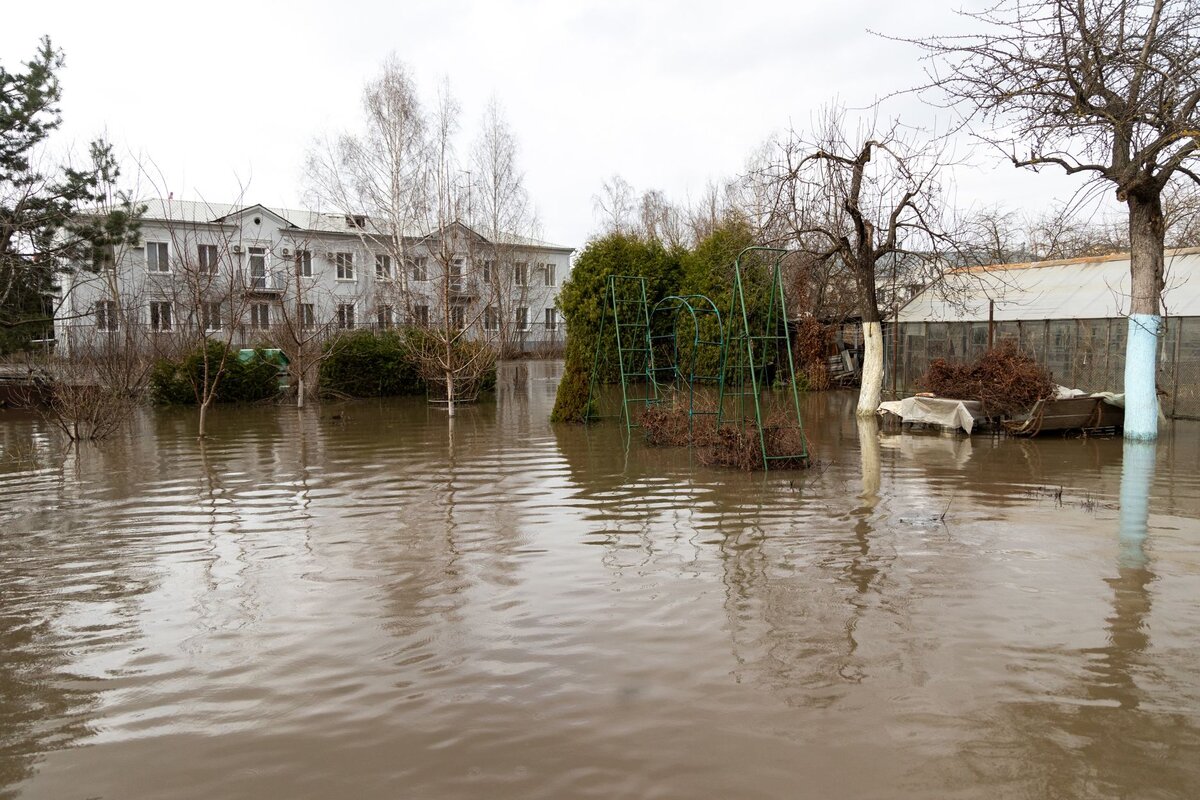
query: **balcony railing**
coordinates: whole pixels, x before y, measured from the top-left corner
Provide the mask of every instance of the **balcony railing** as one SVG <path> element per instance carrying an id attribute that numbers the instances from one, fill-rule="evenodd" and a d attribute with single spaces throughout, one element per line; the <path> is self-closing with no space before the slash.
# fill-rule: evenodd
<path id="1" fill-rule="evenodd" d="M 285 282 L 280 276 L 273 274 L 266 274 L 268 275 L 251 276 L 249 280 L 249 288 L 251 291 L 267 293 L 278 293 L 283 292 L 286 286 Z"/>

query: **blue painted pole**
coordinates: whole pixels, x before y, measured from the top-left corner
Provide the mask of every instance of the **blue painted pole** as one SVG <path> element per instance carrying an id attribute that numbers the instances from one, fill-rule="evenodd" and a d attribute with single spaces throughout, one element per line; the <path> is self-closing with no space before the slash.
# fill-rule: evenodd
<path id="1" fill-rule="evenodd" d="M 1125 402 L 1124 435 L 1127 440 L 1140 441 L 1152 441 L 1157 439 L 1159 414 L 1156 383 L 1158 342 L 1162 319 L 1158 314 L 1131 314 L 1129 320 L 1125 370 Z"/>

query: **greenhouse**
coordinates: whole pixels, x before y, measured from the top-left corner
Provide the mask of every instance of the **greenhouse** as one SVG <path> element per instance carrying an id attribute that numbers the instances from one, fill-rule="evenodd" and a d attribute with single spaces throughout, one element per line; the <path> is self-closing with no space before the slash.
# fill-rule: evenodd
<path id="1" fill-rule="evenodd" d="M 1127 253 L 1108 256 L 992 266 L 953 271 L 940 283 L 924 290 L 903 307 L 885 333 L 885 390 L 899 397 L 919 392 L 917 381 L 929 364 L 939 358 L 955 361 L 975 360 L 993 343 L 1012 338 L 1048 368 L 1057 384 L 1089 391 L 1123 392 L 1131 262 Z M 1173 418 L 1200 418 L 1200 248 L 1167 251 L 1165 288 L 1163 300 L 1164 332 L 1160 339 L 1158 389 L 1163 413 Z"/>

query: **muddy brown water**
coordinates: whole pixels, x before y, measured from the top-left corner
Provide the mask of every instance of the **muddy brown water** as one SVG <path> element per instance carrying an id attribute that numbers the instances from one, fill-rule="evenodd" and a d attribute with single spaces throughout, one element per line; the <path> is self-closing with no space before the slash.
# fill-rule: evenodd
<path id="1" fill-rule="evenodd" d="M 547 422 L 560 365 L 534 362 L 504 366 L 496 399 L 465 410 L 453 423 L 418 400 L 352 403 L 299 412 L 280 408 L 219 409 L 203 446 L 194 437 L 192 411 L 145 411 L 129 435 L 97 447 L 65 450 L 38 419 L 5 411 L 0 424 L 0 797 L 35 798 L 1185 798 L 1200 794 L 1200 424 L 1177 422 L 1135 470 L 1118 440 L 998 440 L 883 434 L 856 425 L 849 394 L 805 397 L 806 422 L 820 466 L 806 473 L 751 475 L 702 468 L 685 451 L 649 449 L 614 425 L 553 427 Z M 1148 510 L 1135 501 L 1149 486 Z"/>

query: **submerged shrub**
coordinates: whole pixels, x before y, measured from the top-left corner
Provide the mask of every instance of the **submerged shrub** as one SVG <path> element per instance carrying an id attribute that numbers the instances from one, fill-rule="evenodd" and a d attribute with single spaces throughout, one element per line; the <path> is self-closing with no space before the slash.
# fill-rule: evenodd
<path id="1" fill-rule="evenodd" d="M 218 379 L 214 402 L 254 402 L 272 397 L 278 393 L 278 367 L 264 357 L 261 350 L 255 350 L 255 357 L 247 361 L 238 360 L 238 352 L 221 342 L 210 341 L 178 360 L 164 359 L 157 362 L 151 372 L 149 385 L 152 400 L 157 403 L 185 405 L 196 403 L 205 383 L 205 358 L 207 353 L 209 383 Z"/>
<path id="2" fill-rule="evenodd" d="M 376 334 L 370 331 L 358 331 L 344 334 L 329 341 L 325 346 L 325 356 L 319 368 L 319 380 L 322 393 L 347 395 L 353 397 L 373 397 L 420 394 L 426 390 L 411 359 L 406 356 L 405 343 L 400 332 L 392 331 Z"/>

